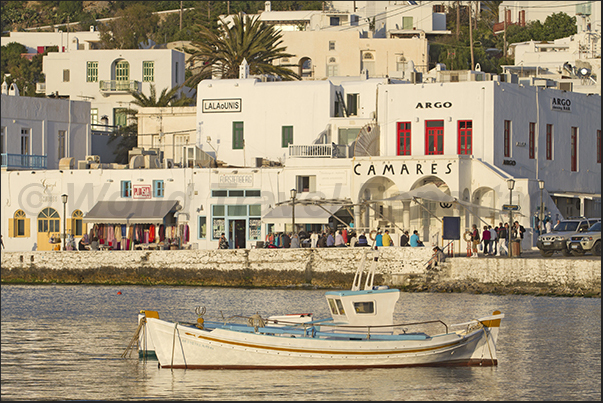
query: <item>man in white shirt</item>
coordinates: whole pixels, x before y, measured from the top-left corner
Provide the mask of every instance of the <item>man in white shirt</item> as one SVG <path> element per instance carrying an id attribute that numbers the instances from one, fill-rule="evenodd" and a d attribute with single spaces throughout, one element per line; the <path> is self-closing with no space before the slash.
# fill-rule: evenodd
<path id="1" fill-rule="evenodd" d="M 312 232 L 310 236 L 311 244 L 311 248 L 316 248 L 317 246 L 318 239 L 319 237 L 317 232 Z"/>

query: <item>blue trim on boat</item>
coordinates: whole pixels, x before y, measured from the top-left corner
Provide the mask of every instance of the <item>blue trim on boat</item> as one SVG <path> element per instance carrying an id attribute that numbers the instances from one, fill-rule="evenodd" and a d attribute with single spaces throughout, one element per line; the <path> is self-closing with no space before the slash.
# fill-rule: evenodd
<path id="1" fill-rule="evenodd" d="M 387 289 L 383 289 L 363 290 L 353 291 L 349 290 L 335 291 L 328 291 L 324 294 L 326 295 L 347 296 L 354 295 L 373 294 L 384 293 L 395 292 L 399 292 L 399 289 L 393 288 L 389 288 Z"/>

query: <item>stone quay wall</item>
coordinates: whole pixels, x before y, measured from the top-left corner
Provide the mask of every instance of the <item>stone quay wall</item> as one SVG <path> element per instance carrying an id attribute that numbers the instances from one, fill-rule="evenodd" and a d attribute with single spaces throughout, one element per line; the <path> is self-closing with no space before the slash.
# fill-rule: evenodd
<path id="1" fill-rule="evenodd" d="M 371 261 L 375 253 L 367 248 L 302 248 L 294 249 L 185 250 L 151 251 L 60 251 L 1 252 L 1 280 L 3 284 L 14 283 L 46 284 L 53 283 L 76 284 L 104 284 L 183 285 L 245 287 L 281 287 L 350 288 L 357 268 L 365 252 L 369 252 L 366 258 Z M 429 269 L 425 265 L 431 256 L 431 248 L 405 248 L 394 247 L 380 249 L 374 285 L 384 284 L 407 291 L 454 292 L 580 296 L 600 297 L 601 281 L 601 260 L 580 259 L 474 258 L 459 257 L 449 258 L 441 266 Z"/>

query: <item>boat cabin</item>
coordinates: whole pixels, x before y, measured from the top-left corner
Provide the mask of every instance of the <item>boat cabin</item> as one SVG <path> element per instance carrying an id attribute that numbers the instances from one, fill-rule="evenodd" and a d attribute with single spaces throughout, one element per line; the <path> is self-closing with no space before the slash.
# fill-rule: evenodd
<path id="1" fill-rule="evenodd" d="M 351 326 L 384 326 L 393 325 L 393 315 L 396 303 L 399 298 L 400 292 L 398 289 L 391 289 L 386 286 L 377 286 L 367 290 L 357 290 L 329 291 L 325 294 L 330 311 L 334 322 Z"/>

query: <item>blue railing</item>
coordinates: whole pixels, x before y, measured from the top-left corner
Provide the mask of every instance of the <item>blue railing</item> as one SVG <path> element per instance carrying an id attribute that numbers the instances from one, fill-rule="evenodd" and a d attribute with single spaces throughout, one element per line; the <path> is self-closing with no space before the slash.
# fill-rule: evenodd
<path id="1" fill-rule="evenodd" d="M 1 153 L 1 167 L 9 169 L 47 169 L 47 156 L 41 155 L 29 155 L 15 154 Z"/>

